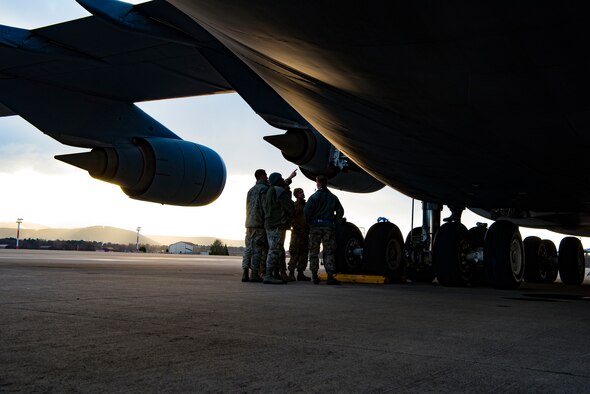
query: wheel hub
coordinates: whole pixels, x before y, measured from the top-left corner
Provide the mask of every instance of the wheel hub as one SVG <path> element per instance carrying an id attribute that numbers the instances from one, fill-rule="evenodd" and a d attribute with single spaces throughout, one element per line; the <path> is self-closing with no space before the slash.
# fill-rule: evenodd
<path id="1" fill-rule="evenodd" d="M 510 262 L 513 274 L 516 278 L 522 270 L 523 266 L 522 255 L 522 248 L 521 244 L 517 238 L 513 238 L 510 245 Z"/>

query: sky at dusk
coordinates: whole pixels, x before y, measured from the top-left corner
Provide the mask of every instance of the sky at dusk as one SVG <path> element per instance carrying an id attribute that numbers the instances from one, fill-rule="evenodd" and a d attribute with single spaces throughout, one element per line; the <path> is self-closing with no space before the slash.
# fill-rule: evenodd
<path id="1" fill-rule="evenodd" d="M 245 205 L 246 192 L 254 183 L 254 170 L 264 168 L 269 173 L 277 171 L 286 176 L 297 166 L 286 161 L 277 149 L 264 142 L 262 136 L 283 133 L 269 126 L 236 94 L 220 95 L 143 103 L 137 105 L 183 139 L 210 147 L 224 158 L 228 174 L 225 190 L 218 200 L 206 207 L 176 207 L 132 200 L 123 193 L 118 186 L 93 179 L 84 171 L 55 160 L 54 155 L 86 151 L 84 149 L 65 146 L 47 136 L 18 116 L 0 118 L 0 222 L 15 222 L 18 217 L 23 218 L 23 228 L 27 228 L 27 223 L 69 228 L 99 225 L 118 227 L 134 231 L 140 225 L 144 235 L 210 236 L 229 239 L 242 239 L 244 235 Z M 378 192 L 364 195 L 335 191 L 344 206 L 346 218 L 366 231 L 380 217 L 385 217 L 398 225 L 404 235 L 410 231 L 412 216 L 412 199 L 386 187 Z M 87 12 L 73 0 L 0 0 L 0 24 L 30 29 L 86 16 Z M 316 184 L 300 174 L 293 181 L 292 188 L 302 187 L 308 197 L 314 190 Z M 551 239 L 558 245 L 562 236 L 551 232 L 521 229 L 523 236 L 534 235 Z M 463 221 L 469 227 L 475 225 L 476 221 L 491 222 L 467 211 Z M 420 226 L 420 203 L 417 200 L 413 226 Z M 445 208 L 443 218 L 450 212 Z M 584 238 L 585 248 L 590 245 Z M 67 122 L 67 113 L 62 118 Z"/>

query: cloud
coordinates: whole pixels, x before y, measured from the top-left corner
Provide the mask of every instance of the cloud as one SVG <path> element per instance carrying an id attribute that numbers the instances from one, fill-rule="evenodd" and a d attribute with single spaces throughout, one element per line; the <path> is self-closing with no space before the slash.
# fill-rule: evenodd
<path id="1" fill-rule="evenodd" d="M 208 96 L 158 101 L 138 104 L 144 111 L 184 139 L 207 146 L 218 152 L 224 159 L 229 173 L 236 174 L 251 175 L 256 168 L 276 168 L 277 163 L 286 163 L 279 150 L 275 148 L 261 138 L 266 135 L 278 134 L 285 132 L 270 126 L 259 117 L 244 101 L 239 95 L 233 93 Z M 275 169 L 279 171 L 284 169 Z"/>
<path id="2" fill-rule="evenodd" d="M 90 15 L 81 6 L 74 1 L 61 0 L 57 1 L 37 0 L 20 0 L 18 1 L 3 1 L 0 7 L 0 24 L 27 29 L 32 29 L 83 17 Z"/>
<path id="3" fill-rule="evenodd" d="M 19 170 L 26 169 L 30 169 L 42 174 L 53 173 L 61 173 L 70 172 L 69 166 L 54 159 L 54 155 L 80 151 L 80 148 L 74 148 L 63 145 L 44 134 L 18 116 L 0 118 L 0 173 L 12 173 Z"/>
<path id="4" fill-rule="evenodd" d="M 87 11 L 76 2 L 72 0 L 27 0 L 9 1 L 5 0 L 0 3 L 0 24 L 27 29 L 33 29 L 63 22 L 88 16 L 90 15 Z M 145 2 L 148 0 L 126 0 L 127 3 L 137 4 Z"/>
<path id="5" fill-rule="evenodd" d="M 0 196 L 0 203 L 3 209 L 0 215 L 0 222 L 10 222 L 17 217 L 23 217 L 25 221 L 55 227 L 73 228 L 100 225 L 131 229 L 141 226 L 143 233 L 159 235 L 214 236 L 231 239 L 240 239 L 244 237 L 245 205 L 245 195 L 253 182 L 246 176 L 229 176 L 227 182 L 225 191 L 219 199 L 210 205 L 202 207 L 180 207 L 150 203 L 131 199 L 124 194 L 118 186 L 95 180 L 81 172 L 66 174 L 44 174 L 28 169 L 23 169 L 13 173 L 0 173 L 0 184 L 9 185 Z"/>

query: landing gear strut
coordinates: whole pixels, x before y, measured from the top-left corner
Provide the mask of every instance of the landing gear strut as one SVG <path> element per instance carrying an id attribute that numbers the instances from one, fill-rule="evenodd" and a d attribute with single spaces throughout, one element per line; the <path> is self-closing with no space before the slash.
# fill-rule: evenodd
<path id="1" fill-rule="evenodd" d="M 440 227 L 442 206 L 440 204 L 424 202 L 422 204 L 422 218 L 423 226 L 414 228 L 409 234 L 406 239 L 404 251 L 404 257 L 406 268 L 406 274 L 409 279 L 416 282 L 432 282 L 435 276 L 433 266 L 432 257 L 433 235 L 437 233 Z"/>

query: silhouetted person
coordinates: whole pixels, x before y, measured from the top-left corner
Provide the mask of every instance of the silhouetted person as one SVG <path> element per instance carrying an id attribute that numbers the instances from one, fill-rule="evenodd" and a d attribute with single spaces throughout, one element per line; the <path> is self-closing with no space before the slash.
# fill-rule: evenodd
<path id="1" fill-rule="evenodd" d="M 323 247 L 324 267 L 328 275 L 327 284 L 340 284 L 340 282 L 333 277 L 336 272 L 335 257 L 336 248 L 335 231 L 335 225 L 343 218 L 344 212 L 343 208 L 338 198 L 328 190 L 326 177 L 321 175 L 316 178 L 317 191 L 310 197 L 305 206 L 304 211 L 306 219 L 310 226 L 309 247 L 309 253 L 310 267 L 312 274 L 313 283 L 317 285 L 320 281 L 318 276 L 319 264 L 319 257 L 320 243 Z"/>
<path id="2" fill-rule="evenodd" d="M 266 263 L 266 270 L 263 283 L 268 284 L 279 284 L 286 283 L 286 281 L 275 278 L 273 274 L 279 266 L 281 255 L 285 253 L 284 248 L 284 244 L 286 231 L 292 220 L 294 212 L 294 205 L 285 182 L 280 173 L 272 173 L 269 177 L 270 187 L 266 193 L 264 201 L 265 227 L 269 248 Z"/>
<path id="3" fill-rule="evenodd" d="M 304 209 L 306 203 L 304 191 L 300 188 L 296 188 L 293 193 L 296 200 L 294 205 L 295 209 L 291 234 L 290 244 L 289 248 L 290 258 L 288 266 L 289 268 L 289 280 L 310 281 L 309 277 L 305 276 L 304 272 L 307 267 L 309 248 L 309 226 L 305 218 Z M 295 269 L 298 273 L 295 279 Z"/>
<path id="4" fill-rule="evenodd" d="M 242 264 L 243 271 L 242 282 L 261 282 L 260 271 L 264 270 L 267 248 L 267 239 L 264 224 L 263 197 L 269 188 L 267 175 L 264 169 L 259 169 L 255 171 L 256 184 L 247 192 L 246 209 L 246 224 L 245 249 Z M 249 269 L 252 269 L 252 277 L 249 279 Z"/>

